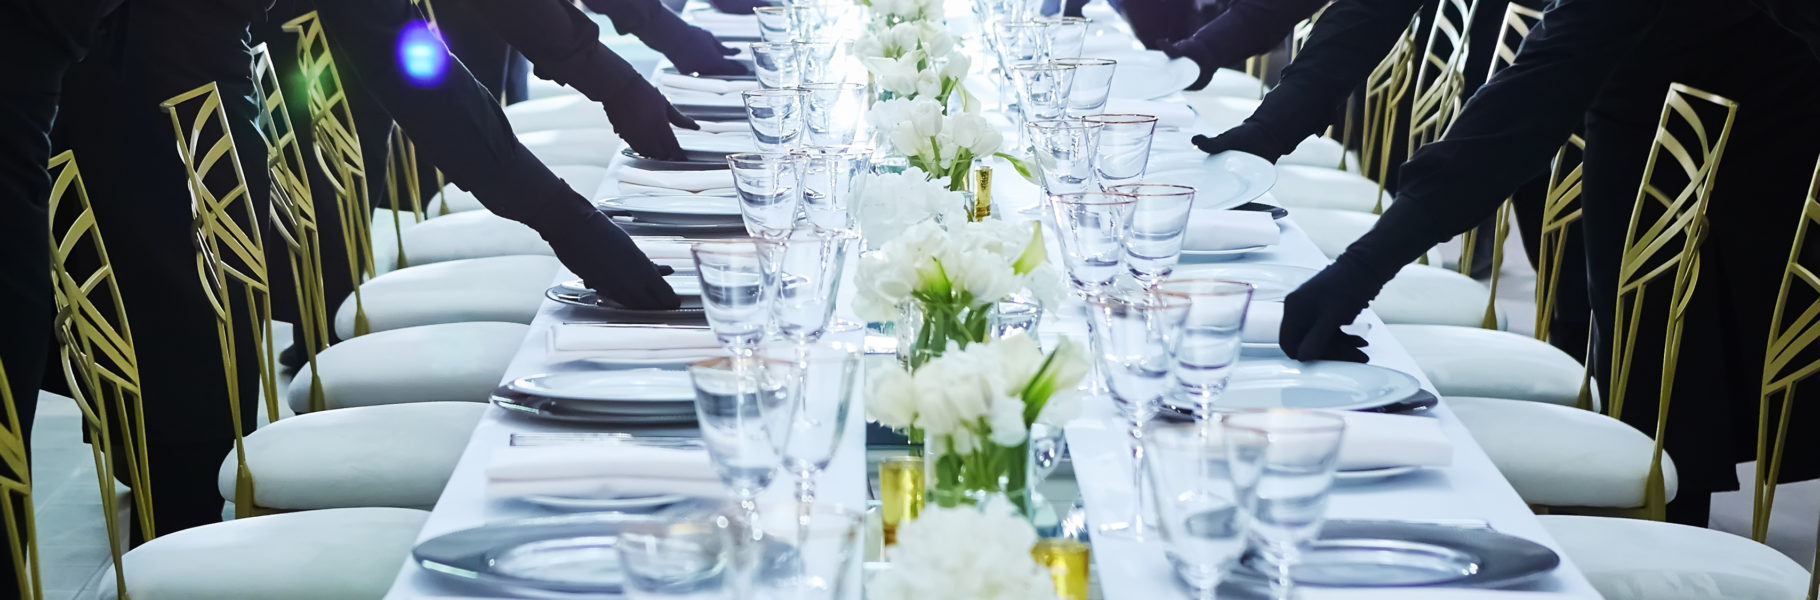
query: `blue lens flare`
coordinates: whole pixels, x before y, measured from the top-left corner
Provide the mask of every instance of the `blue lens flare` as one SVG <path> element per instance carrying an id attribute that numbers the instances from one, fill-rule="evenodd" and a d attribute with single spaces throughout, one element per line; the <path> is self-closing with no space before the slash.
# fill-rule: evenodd
<path id="1" fill-rule="evenodd" d="M 398 60 L 402 71 L 413 84 L 425 87 L 438 85 L 446 74 L 449 58 L 447 51 L 438 35 L 423 21 L 413 21 L 400 32 L 397 48 Z"/>

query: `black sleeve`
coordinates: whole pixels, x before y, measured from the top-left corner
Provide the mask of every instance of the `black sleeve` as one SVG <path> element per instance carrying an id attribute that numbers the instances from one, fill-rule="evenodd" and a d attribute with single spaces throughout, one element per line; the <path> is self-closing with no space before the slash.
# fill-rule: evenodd
<path id="1" fill-rule="evenodd" d="M 1804 41 L 1815 56 L 1820 59 L 1820 3 L 1813 0 L 1754 0 L 1753 4 L 1767 14 L 1780 25 Z"/>
<path id="2" fill-rule="evenodd" d="M 1267 94 L 1259 108 L 1239 126 L 1226 134 L 1236 140 L 1241 148 L 1273 160 L 1292 151 L 1308 136 L 1317 133 L 1327 126 L 1336 109 L 1386 55 L 1424 2 L 1420 0 L 1339 0 L 1326 10 L 1298 57 L 1284 70 L 1280 84 Z"/>
<path id="3" fill-rule="evenodd" d="M 1327 0 L 1239 0 L 1216 18 L 1200 28 L 1189 40 L 1195 51 L 1200 53 L 1204 64 L 1217 65 L 1230 65 L 1249 57 L 1269 51 L 1292 33 L 1296 24 L 1308 18 L 1326 4 Z"/>
<path id="4" fill-rule="evenodd" d="M 561 0 L 466 0 L 472 9 L 486 18 L 490 27 L 531 62 L 537 75 L 575 88 L 591 99 L 600 102 L 612 97 L 615 89 L 642 79 L 634 67 L 599 43 L 599 27 L 576 7 Z M 635 4 L 629 0 L 621 4 Z"/>
<path id="5" fill-rule="evenodd" d="M 1432 246 L 1480 223 L 1519 185 L 1545 169 L 1548 161 L 1582 118 L 1609 74 L 1632 53 L 1659 13 L 1659 3 L 1649 0 L 1558 0 L 1527 37 L 1514 63 L 1494 76 L 1470 100 L 1443 139 L 1424 146 L 1404 166 L 1397 200 L 1371 229 L 1335 261 L 1359 269 L 1382 284 Z"/>

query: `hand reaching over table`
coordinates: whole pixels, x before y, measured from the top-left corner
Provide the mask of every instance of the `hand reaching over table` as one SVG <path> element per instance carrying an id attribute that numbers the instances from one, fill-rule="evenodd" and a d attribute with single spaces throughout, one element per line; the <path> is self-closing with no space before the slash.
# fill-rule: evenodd
<path id="1" fill-rule="evenodd" d="M 735 49 L 722 45 L 711 33 L 687 23 L 656 0 L 586 0 L 585 4 L 592 10 L 608 16 L 621 34 L 630 34 L 674 63 L 679 72 L 703 75 L 733 75 L 749 73 L 748 67 L 726 58 L 738 53 Z M 748 6 L 744 12 L 751 13 Z"/>
<path id="2" fill-rule="evenodd" d="M 1278 342 L 1285 354 L 1298 361 L 1337 360 L 1352 362 L 1367 362 L 1367 357 L 1361 348 L 1367 344 L 1362 337 L 1345 333 L 1339 328 L 1355 320 L 1381 288 L 1382 282 L 1375 283 L 1349 265 L 1336 261 L 1289 294 L 1285 300 Z"/>
<path id="3" fill-rule="evenodd" d="M 756 7 L 763 6 L 769 6 L 773 4 L 765 0 L 710 0 L 710 5 L 717 10 L 724 13 L 735 14 L 753 14 Z"/>
<path id="4" fill-rule="evenodd" d="M 686 157 L 670 125 L 697 131 L 700 126 L 677 110 L 655 87 L 641 78 L 635 78 L 616 94 L 600 100 L 617 134 L 635 151 L 645 157 L 662 160 L 681 160 Z"/>

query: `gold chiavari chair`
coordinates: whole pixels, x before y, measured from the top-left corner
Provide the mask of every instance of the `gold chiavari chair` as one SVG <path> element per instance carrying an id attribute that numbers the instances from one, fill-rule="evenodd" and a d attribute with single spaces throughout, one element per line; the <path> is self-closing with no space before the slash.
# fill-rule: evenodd
<path id="1" fill-rule="evenodd" d="M 1509 3 L 1505 12 L 1488 70 L 1487 81 L 1514 61 L 1518 48 L 1535 22 L 1541 18 L 1541 13 L 1515 3 Z M 1488 284 L 1491 291 L 1491 298 L 1486 307 L 1483 328 L 1496 327 L 1496 301 L 1504 255 L 1504 246 L 1508 238 L 1511 203 L 1507 200 L 1495 215 L 1490 278 Z M 1459 272 L 1470 276 L 1474 266 L 1474 250 L 1477 240 L 1478 228 L 1470 229 L 1462 235 L 1462 252 L 1458 260 Z"/>
<path id="2" fill-rule="evenodd" d="M 1582 170 L 1581 160 L 1585 147 L 1585 140 L 1574 134 L 1558 152 L 1554 161 L 1545 195 L 1538 239 L 1537 257 L 1535 338 L 1546 342 L 1550 337 L 1550 324 L 1558 298 L 1560 275 L 1563 269 L 1564 247 L 1569 234 L 1569 228 L 1577 223 L 1583 214 L 1580 206 Z"/>
<path id="3" fill-rule="evenodd" d="M 1805 199 L 1773 312 L 1769 340 L 1766 348 L 1759 403 L 1756 466 L 1752 491 L 1753 504 L 1751 538 L 1759 542 L 1766 542 L 1785 451 L 1788 441 L 1797 385 L 1820 371 L 1820 361 L 1813 353 L 1816 340 L 1820 340 L 1820 275 L 1816 275 L 1816 257 L 1803 253 L 1815 224 L 1820 222 L 1820 164 L 1817 167 Z M 1814 600 L 1820 587 L 1820 574 L 1810 578 L 1807 599 Z"/>
<path id="4" fill-rule="evenodd" d="M 1409 88 L 1411 79 L 1409 69 L 1414 51 L 1416 23 L 1413 19 L 1411 25 L 1398 40 L 1389 54 L 1367 77 L 1362 111 L 1363 117 L 1361 155 L 1366 176 L 1377 182 L 1377 196 L 1372 213 L 1382 214 L 1385 192 L 1384 184 L 1396 158 L 1391 156 L 1398 119 L 1398 107 Z"/>
<path id="5" fill-rule="evenodd" d="M 239 392 L 238 350 L 243 343 L 253 347 L 261 390 L 269 400 L 277 398 L 276 381 L 268 365 L 272 356 L 270 291 L 259 217 L 249 192 L 217 86 L 212 82 L 160 103 L 169 116 L 178 141 L 178 152 L 186 166 L 195 217 L 194 230 L 199 275 L 215 317 L 234 433 L 236 468 L 235 503 L 236 517 L 243 518 L 254 515 L 254 483 L 247 462 Z M 250 339 L 239 339 L 235 325 L 241 318 L 250 321 Z"/>
<path id="6" fill-rule="evenodd" d="M 0 521 L 4 522 L 6 538 L 20 598 L 42 599 L 42 583 L 40 575 L 40 557 L 37 546 L 31 478 L 23 429 L 4 367 L 0 364 L 0 408 L 5 410 L 5 421 L 0 424 L 0 470 Z"/>
<path id="7" fill-rule="evenodd" d="M 307 166 L 283 97 L 281 85 L 266 45 L 260 44 L 254 48 L 254 80 L 261 98 L 262 117 L 260 123 L 268 158 L 267 169 L 272 183 L 270 192 L 275 230 L 288 249 L 289 263 L 295 286 L 300 318 L 296 331 L 300 338 L 292 341 L 303 348 L 309 370 L 309 403 L 312 410 L 321 410 L 324 404 L 324 393 L 317 362 L 318 355 L 329 346 L 328 311 L 323 287 L 320 232 L 308 176 Z M 279 417 L 278 397 L 267 397 L 267 417 L 274 421 Z"/>
<path id="8" fill-rule="evenodd" d="M 114 486 L 119 474 L 131 490 L 134 517 L 144 540 L 155 538 L 145 420 L 137 357 L 129 322 L 112 266 L 73 153 L 66 150 L 48 162 L 53 181 L 49 205 L 53 290 L 58 309 L 55 325 L 61 363 L 82 418 L 94 458 L 104 521 L 116 565 L 123 555 L 119 541 L 127 537 L 119 521 Z M 116 582 L 123 585 L 122 573 L 116 572 Z"/>
<path id="9" fill-rule="evenodd" d="M 386 165 L 387 190 L 394 228 L 396 251 L 394 270 L 409 267 L 404 240 L 404 233 L 408 226 L 404 214 L 408 211 L 410 215 L 410 224 L 422 223 L 426 218 L 424 201 L 421 194 L 418 154 L 415 145 L 400 126 L 394 125 L 388 140 L 388 159 Z"/>
<path id="10" fill-rule="evenodd" d="M 1411 155 L 1428 143 L 1440 138 L 1452 124 L 1461 109 L 1469 41 L 1469 28 L 1478 0 L 1442 0 L 1438 5 L 1424 51 L 1411 57 L 1414 93 L 1408 130 L 1407 152 Z"/>
<path id="11" fill-rule="evenodd" d="M 361 147 L 354 118 L 328 42 L 316 13 L 312 11 L 285 23 L 282 29 L 299 34 L 298 57 L 306 82 L 315 156 L 334 188 L 349 269 L 352 278 L 355 315 L 353 331 L 355 336 L 367 334 L 370 330 L 360 285 L 374 275 L 370 203 L 367 194 L 367 180 Z"/>
<path id="12" fill-rule="evenodd" d="M 1672 398 L 1684 309 L 1696 287 L 1700 264 L 1700 246 L 1705 234 L 1705 213 L 1715 174 L 1730 134 L 1738 106 L 1731 100 L 1678 83 L 1670 86 L 1628 227 L 1620 265 L 1617 305 L 1614 320 L 1610 414 L 1621 419 L 1635 356 L 1649 349 L 1636 345 L 1644 304 L 1650 290 L 1668 283 L 1668 307 L 1663 340 L 1655 446 L 1644 507 L 1645 516 L 1661 521 L 1668 500 L 1664 486 L 1662 463 L 1667 418 Z"/>

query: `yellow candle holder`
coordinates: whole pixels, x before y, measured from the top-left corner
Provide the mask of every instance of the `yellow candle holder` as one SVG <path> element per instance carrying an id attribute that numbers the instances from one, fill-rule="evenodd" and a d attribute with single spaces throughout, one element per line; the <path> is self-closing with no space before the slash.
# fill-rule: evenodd
<path id="1" fill-rule="evenodd" d="M 1089 599 L 1090 549 L 1088 544 L 1079 540 L 1060 538 L 1047 538 L 1038 541 L 1031 549 L 1032 557 L 1050 571 L 1057 598 L 1063 600 L 1085 600 Z"/>
<path id="2" fill-rule="evenodd" d="M 913 520 L 919 515 L 925 500 L 924 458 L 912 456 L 903 456 L 887 459 L 879 465 L 881 513 L 884 546 L 895 546 L 897 529 L 900 524 Z"/>

